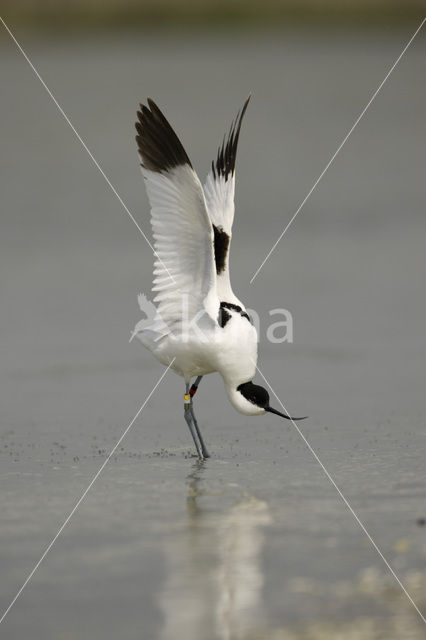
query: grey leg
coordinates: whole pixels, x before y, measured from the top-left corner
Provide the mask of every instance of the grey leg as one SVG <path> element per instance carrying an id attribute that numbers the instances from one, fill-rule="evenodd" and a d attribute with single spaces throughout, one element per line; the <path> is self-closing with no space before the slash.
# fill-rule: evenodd
<path id="1" fill-rule="evenodd" d="M 189 384 L 186 384 L 186 392 L 184 400 L 184 416 L 193 439 L 199 458 L 202 459 L 204 458 L 203 454 L 202 449 L 199 444 L 197 439 L 196 432 L 194 429 L 191 407 L 189 391 Z M 198 428 L 197 433 L 198 435 Z"/>
<path id="2" fill-rule="evenodd" d="M 210 454 L 208 452 L 204 442 L 196 419 L 194 414 L 193 407 L 192 399 L 191 398 L 190 411 L 195 429 L 198 436 L 201 447 L 202 454 L 204 458 L 209 458 Z"/>
<path id="3" fill-rule="evenodd" d="M 190 388 L 189 392 L 190 396 L 190 410 L 194 426 L 201 446 L 201 450 L 204 458 L 210 457 L 202 437 L 201 432 L 198 426 L 197 420 L 196 420 L 193 408 L 193 397 L 197 391 L 200 382 L 203 376 L 198 376 Z"/>

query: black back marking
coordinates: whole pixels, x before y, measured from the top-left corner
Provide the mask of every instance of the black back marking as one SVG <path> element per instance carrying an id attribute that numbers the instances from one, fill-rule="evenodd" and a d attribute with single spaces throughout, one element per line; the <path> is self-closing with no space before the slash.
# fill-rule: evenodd
<path id="1" fill-rule="evenodd" d="M 143 167 L 149 170 L 157 172 L 164 172 L 176 166 L 187 164 L 192 167 L 191 163 L 179 139 L 169 123 L 155 103 L 148 97 L 148 107 L 140 103 L 140 111 L 137 112 L 138 120 L 135 124 L 137 132 L 136 140 Z"/>
<path id="2" fill-rule="evenodd" d="M 233 176 L 235 171 L 235 164 L 240 131 L 243 118 L 247 108 L 251 96 L 250 94 L 243 106 L 242 110 L 237 115 L 236 120 L 232 123 L 227 140 L 225 137 L 221 147 L 219 147 L 216 162 L 212 162 L 212 171 L 214 179 L 218 176 L 223 176 L 227 182 L 229 175 Z"/>
<path id="3" fill-rule="evenodd" d="M 223 328 L 232 317 L 228 310 L 234 311 L 238 313 L 245 318 L 252 324 L 250 316 L 238 305 L 224 301 L 223 300 L 220 304 L 218 316 L 218 324 Z"/>
<path id="4" fill-rule="evenodd" d="M 241 316 L 245 318 L 252 324 L 253 324 L 251 319 L 247 312 L 243 310 L 240 306 L 235 304 L 223 301 L 220 304 L 220 308 L 232 310 L 238 312 Z"/>
<path id="5" fill-rule="evenodd" d="M 264 408 L 269 406 L 269 393 L 262 386 L 256 385 L 249 381 L 238 386 L 237 389 L 248 401 L 257 406 Z"/>
<path id="6" fill-rule="evenodd" d="M 212 224 L 214 232 L 214 249 L 216 269 L 217 275 L 223 272 L 225 268 L 226 264 L 226 259 L 228 252 L 229 247 L 230 239 L 229 235 L 224 231 L 222 227 L 217 227 Z"/>
<path id="7" fill-rule="evenodd" d="M 224 308 L 220 305 L 218 316 L 218 323 L 221 328 L 223 328 L 231 318 L 231 314 Z"/>

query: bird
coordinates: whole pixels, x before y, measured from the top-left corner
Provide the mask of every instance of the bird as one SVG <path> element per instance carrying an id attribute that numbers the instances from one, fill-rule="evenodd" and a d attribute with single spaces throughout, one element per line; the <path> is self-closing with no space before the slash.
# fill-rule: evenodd
<path id="1" fill-rule="evenodd" d="M 265 388 L 253 382 L 256 371 L 258 339 L 256 330 L 244 305 L 233 292 L 230 279 L 229 258 L 234 215 L 235 165 L 241 125 L 250 100 L 250 94 L 225 135 L 203 187 L 179 138 L 156 103 L 149 97 L 137 112 L 136 139 L 142 173 L 151 210 L 154 257 L 153 279 L 154 311 L 147 320 L 137 324 L 133 334 L 163 364 L 185 379 L 184 414 L 199 460 L 208 458 L 209 454 L 194 412 L 194 397 L 204 375 L 217 372 L 222 376 L 227 396 L 236 410 L 245 415 L 256 416 L 272 413 L 288 420 L 302 420 L 307 417 L 292 417 L 271 407 L 269 393 Z"/>

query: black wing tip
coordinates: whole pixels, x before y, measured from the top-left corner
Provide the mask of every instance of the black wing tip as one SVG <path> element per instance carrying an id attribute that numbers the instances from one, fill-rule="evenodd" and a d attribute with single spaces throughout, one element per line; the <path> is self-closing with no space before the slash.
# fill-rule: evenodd
<path id="1" fill-rule="evenodd" d="M 147 98 L 148 107 L 140 102 L 140 110 L 136 111 L 138 120 L 135 124 L 137 133 L 136 140 L 143 167 L 149 170 L 161 173 L 166 172 L 176 166 L 188 164 L 192 168 L 190 160 L 183 146 L 175 132 L 157 105 L 151 98 Z"/>
<path id="2" fill-rule="evenodd" d="M 232 177 L 235 171 L 235 167 L 238 143 L 242 121 L 248 106 L 252 94 L 250 93 L 244 103 L 242 109 L 238 112 L 236 117 L 231 126 L 227 139 L 225 135 L 222 145 L 218 150 L 216 162 L 212 164 L 212 171 L 214 179 L 218 176 L 223 176 L 226 182 L 231 174 Z"/>

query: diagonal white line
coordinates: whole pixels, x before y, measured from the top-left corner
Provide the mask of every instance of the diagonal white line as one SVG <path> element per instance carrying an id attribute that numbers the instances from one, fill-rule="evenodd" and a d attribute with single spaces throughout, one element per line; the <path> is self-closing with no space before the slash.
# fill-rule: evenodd
<path id="1" fill-rule="evenodd" d="M 59 103 L 22 47 L 2 17 L 0 15 L 0 20 L 3 25 L 40 82 L 73 132 L 91 159 L 114 194 L 153 252 L 156 257 L 162 265 L 174 283 L 175 280 L 159 256 L 133 215 L 128 208 L 112 183 L 84 141 Z"/>
<path id="2" fill-rule="evenodd" d="M 51 541 L 34 567 L 13 599 L 5 611 L 0 619 L 1 624 L 31 579 L 50 550 L 86 496 L 97 479 L 128 432 L 146 405 L 174 362 L 175 358 L 172 360 L 155 385 L 123 433 L 120 438 L 107 457 L 71 511 L 52 540 Z"/>
<path id="3" fill-rule="evenodd" d="M 329 480 L 336 490 L 346 506 L 385 564 L 392 575 L 395 579 L 418 614 L 423 622 L 426 624 L 426 619 L 416 604 L 384 555 L 356 513 L 353 508 L 324 465 L 315 451 L 312 447 L 295 421 L 291 419 L 293 425 L 307 447 L 318 463 Z M 290 416 L 289 412 L 281 401 L 268 381 L 253 360 L 257 370 L 279 403 L 286 414 Z"/>
<path id="4" fill-rule="evenodd" d="M 317 179 L 280 235 L 250 280 L 251 285 L 281 240 L 321 180 L 331 165 L 370 106 L 405 53 L 425 23 L 426 18 L 424 18 L 398 57 L 395 61 L 378 87 L 340 144 Z"/>

